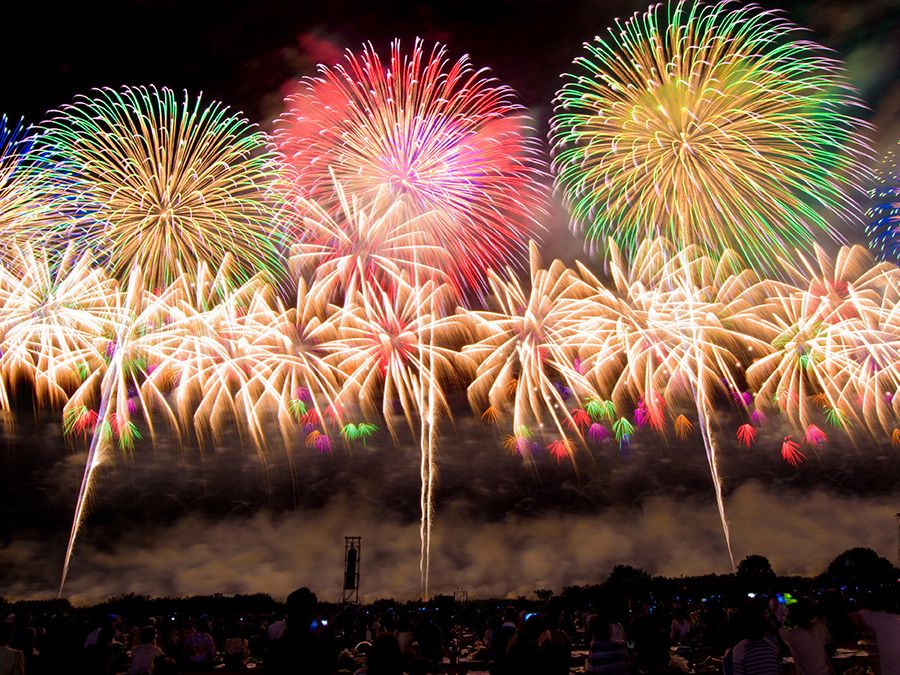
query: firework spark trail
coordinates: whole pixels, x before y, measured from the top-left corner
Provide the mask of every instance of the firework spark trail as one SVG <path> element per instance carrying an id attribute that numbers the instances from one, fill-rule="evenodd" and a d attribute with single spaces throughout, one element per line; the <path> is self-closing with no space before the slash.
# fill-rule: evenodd
<path id="1" fill-rule="evenodd" d="M 457 297 L 449 285 L 430 280 L 414 280 L 412 284 L 400 277 L 394 293 L 358 293 L 325 322 L 334 327 L 335 338 L 323 346 L 327 353 L 326 360 L 343 374 L 344 384 L 341 394 L 344 401 L 361 405 L 364 413 L 371 413 L 380 405 L 380 412 L 395 440 L 398 429 L 393 403 L 396 399 L 407 427 L 419 437 L 421 456 L 421 521 L 422 553 L 421 566 L 423 595 L 427 595 L 426 579 L 428 574 L 435 475 L 436 426 L 439 419 L 451 415 L 444 392 L 446 386 L 461 378 L 455 362 L 456 345 L 464 341 L 464 327 L 452 311 Z"/>
<path id="2" fill-rule="evenodd" d="M 177 356 L 186 336 L 183 325 L 177 321 L 178 296 L 185 286 L 177 282 L 157 295 L 146 290 L 146 281 L 140 269 L 133 268 L 125 287 L 112 294 L 113 302 L 109 315 L 110 334 L 105 348 L 107 358 L 89 375 L 69 398 L 64 413 L 77 418 L 79 410 L 89 414 L 91 400 L 100 395 L 97 415 L 83 416 L 94 423 L 69 425 L 71 430 L 92 434 L 83 480 L 78 495 L 60 582 L 60 595 L 63 590 L 78 533 L 83 523 L 88 500 L 93 489 L 97 468 L 111 457 L 115 438 L 121 452 L 131 452 L 142 436 L 133 419 L 138 412 L 151 438 L 155 438 L 154 414 L 163 416 L 176 433 L 180 433 L 177 418 L 165 395 L 179 368 Z"/>
<path id="3" fill-rule="evenodd" d="M 34 139 L 20 122 L 12 124 L 5 115 L 0 114 L 0 238 L 5 245 L 0 252 L 0 261 L 9 264 L 14 263 L 16 247 L 24 246 L 30 242 L 59 243 L 56 238 L 63 220 L 61 213 L 64 203 L 54 186 L 55 178 L 53 174 L 42 170 L 33 151 Z"/>
<path id="4" fill-rule="evenodd" d="M 555 430 L 562 439 L 563 449 L 571 458 L 572 446 L 568 438 L 567 426 L 579 435 L 557 381 L 577 400 L 593 397 L 594 390 L 575 365 L 581 342 L 588 337 L 582 329 L 586 313 L 592 308 L 587 300 L 593 293 L 592 288 L 558 260 L 542 269 L 536 245 L 532 244 L 530 259 L 530 287 L 526 290 L 510 270 L 506 277 L 490 272 L 489 282 L 498 311 L 463 310 L 462 315 L 472 324 L 475 341 L 463 347 L 462 356 L 477 373 L 468 388 L 469 401 L 476 412 L 511 410 L 513 450 L 526 456 L 530 453 L 530 438 L 535 431 L 541 433 Z M 545 429 L 544 418 L 549 418 L 549 428 Z M 528 426 L 533 423 L 537 426 L 534 431 Z"/>
<path id="5" fill-rule="evenodd" d="M 135 317 L 147 319 L 142 274 L 135 268 L 130 276 L 128 286 L 123 293 L 116 293 L 117 306 L 111 308 L 109 319 L 114 333 L 107 349 L 109 362 L 89 376 L 67 402 L 70 411 L 79 406 L 88 409 L 83 405 L 91 396 L 98 374 L 100 381 L 100 402 L 93 428 L 83 477 L 78 495 L 60 580 L 59 595 L 63 592 L 79 530 L 82 526 L 88 500 L 93 489 L 96 470 L 108 459 L 114 435 L 118 434 L 122 449 L 130 449 L 138 432 L 131 422 L 129 404 L 131 388 L 136 382 L 138 363 L 142 357 L 136 355 L 154 342 L 141 336 L 136 337 L 140 344 L 136 351 L 129 342 L 135 337 Z M 151 302 L 152 311 L 154 315 L 158 308 Z M 144 407 L 145 417 L 149 421 L 149 411 Z"/>
<path id="6" fill-rule="evenodd" d="M 419 40 L 405 53 L 396 40 L 385 63 L 370 44 L 357 54 L 348 52 L 343 62 L 333 67 L 320 67 L 320 76 L 301 81 L 297 92 L 288 97 L 275 137 L 283 157 L 287 193 L 312 200 L 331 213 L 340 197 L 331 188 L 336 179 L 348 197 L 357 199 L 359 208 L 366 209 L 385 190 L 406 209 L 408 219 L 427 213 L 435 213 L 434 224 L 423 231 L 430 247 L 450 251 L 448 273 L 456 288 L 484 290 L 485 270 L 513 263 L 539 228 L 538 220 L 545 209 L 544 167 L 522 106 L 515 101 L 514 93 L 471 66 L 467 57 L 451 63 L 440 44 L 427 53 Z"/>
<path id="7" fill-rule="evenodd" d="M 705 387 L 692 384 L 696 398 L 696 409 L 702 438 L 715 491 L 718 512 L 732 569 L 737 570 L 732 546 L 730 530 L 726 513 L 723 492 L 723 487 L 718 465 L 718 451 L 710 419 L 712 412 L 708 407 L 709 403 Z M 698 373 L 703 371 L 703 356 L 702 351 L 698 356 Z"/>
<path id="8" fill-rule="evenodd" d="M 755 316 L 746 312 L 751 305 L 749 293 L 756 288 L 756 275 L 740 266 L 740 261 L 728 251 L 718 263 L 707 257 L 699 246 L 677 250 L 672 243 L 656 239 L 640 246 L 631 266 L 614 242 L 609 243 L 615 294 L 597 293 L 603 304 L 597 310 L 616 315 L 611 327 L 601 329 L 602 339 L 591 347 L 604 358 L 593 357 L 591 376 L 597 379 L 599 390 L 608 391 L 618 407 L 625 408 L 636 399 L 642 402 L 650 418 L 657 416 L 656 426 L 661 430 L 666 407 L 672 415 L 679 405 L 687 402 L 695 409 L 715 490 L 721 523 L 732 565 L 734 560 L 718 462 L 718 452 L 711 417 L 711 397 L 717 389 L 729 394 L 739 390 L 739 379 L 752 351 L 764 351 L 768 345 L 759 337 Z M 582 276 L 598 289 L 602 284 L 582 267 Z M 691 423 L 676 423 L 678 433 L 684 436 Z"/>
<path id="9" fill-rule="evenodd" d="M 110 437 L 102 432 L 103 424 L 109 424 L 108 413 L 114 381 L 117 375 L 119 358 L 114 357 L 108 368 L 109 376 L 103 378 L 101 394 L 101 402 L 96 423 L 89 448 L 82 480 L 76 500 L 76 504 L 63 563 L 58 593 L 58 597 L 62 597 L 68 575 L 70 563 L 75 547 L 77 536 L 82 526 L 89 497 L 93 490 L 95 471 L 106 459 L 104 452 L 105 447 L 110 444 Z"/>
<path id="10" fill-rule="evenodd" d="M 556 179 L 577 225 L 586 228 L 589 241 L 603 248 L 610 237 L 629 258 L 643 242 L 664 236 L 682 246 L 699 245 L 715 257 L 732 248 L 754 267 L 778 271 L 778 256 L 811 247 L 817 232 L 840 237 L 829 223 L 831 213 L 852 223 L 858 214 L 853 198 L 869 180 L 865 162 L 872 152 L 864 134 L 869 126 L 853 116 L 865 107 L 830 51 L 801 36 L 802 30 L 779 14 L 752 4 L 739 6 L 731 2 L 705 3 L 683 0 L 658 4 L 610 28 L 607 35 L 588 43 L 556 98 L 556 112 L 551 124 Z"/>

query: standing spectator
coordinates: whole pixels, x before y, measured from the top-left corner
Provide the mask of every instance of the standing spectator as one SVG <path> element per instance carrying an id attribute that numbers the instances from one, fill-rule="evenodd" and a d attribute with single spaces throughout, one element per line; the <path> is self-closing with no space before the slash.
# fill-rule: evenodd
<path id="1" fill-rule="evenodd" d="M 331 675 L 337 660 L 338 651 L 332 636 L 317 619 L 318 602 L 316 595 L 307 588 L 303 587 L 294 591 L 288 596 L 286 604 L 286 619 L 287 627 L 283 636 L 271 643 L 266 669 L 267 674 L 276 675 Z"/>
<path id="2" fill-rule="evenodd" d="M 13 634 L 13 628 L 11 624 L 5 621 L 0 624 L 0 675 L 25 675 L 25 661 L 23 652 L 19 650 L 10 648 L 9 644 Z"/>
<path id="3" fill-rule="evenodd" d="M 518 613 L 515 607 L 509 606 L 504 609 L 502 625 L 493 631 L 490 645 L 491 667 L 490 671 L 491 675 L 503 675 L 508 672 L 508 659 L 507 648 L 511 639 L 516 633 L 518 629 L 517 623 Z"/>
<path id="4" fill-rule="evenodd" d="M 782 639 L 788 647 L 794 660 L 796 675 L 827 675 L 831 672 L 825 648 L 830 639 L 830 635 L 824 622 L 813 614 L 812 608 L 807 601 L 800 601 L 792 606 L 788 618 L 791 628 L 782 627 L 779 632 Z"/>
<path id="5" fill-rule="evenodd" d="M 686 612 L 683 608 L 678 608 L 674 611 L 670 629 L 670 639 L 672 643 L 678 644 L 686 641 L 691 634 L 692 628 L 690 620 Z"/>
<path id="6" fill-rule="evenodd" d="M 546 638 L 540 646 L 542 668 L 545 675 L 566 675 L 570 672 L 571 654 L 571 640 L 568 634 L 560 626 L 561 620 L 549 620 Z"/>
<path id="7" fill-rule="evenodd" d="M 396 635 L 399 646 L 402 653 L 407 654 L 412 653 L 412 644 L 414 640 L 414 635 L 410 625 L 409 619 L 405 616 L 401 616 L 398 622 L 398 626 Z"/>
<path id="8" fill-rule="evenodd" d="M 540 658 L 540 650 L 546 638 L 546 622 L 539 614 L 528 615 L 520 628 L 509 641 L 507 649 L 508 657 L 508 672 L 517 675 L 547 675 Z"/>

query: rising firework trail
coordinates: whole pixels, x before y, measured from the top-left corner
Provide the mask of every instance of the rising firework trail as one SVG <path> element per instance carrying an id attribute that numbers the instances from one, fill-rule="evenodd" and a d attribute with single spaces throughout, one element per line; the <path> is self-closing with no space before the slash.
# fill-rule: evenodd
<path id="1" fill-rule="evenodd" d="M 323 347 L 330 352 L 326 359 L 345 377 L 342 395 L 345 405 L 361 406 L 364 414 L 381 413 L 391 434 L 396 436 L 402 422 L 418 437 L 421 454 L 421 580 L 423 597 L 429 594 L 430 544 L 433 516 L 433 500 L 436 475 L 436 435 L 439 422 L 451 415 L 445 395 L 446 388 L 462 379 L 456 360 L 456 347 L 465 341 L 465 328 L 453 311 L 457 297 L 449 285 L 428 280 L 411 284 L 402 279 L 392 295 L 384 291 L 374 297 L 359 293 L 328 321 L 335 327 L 336 337 Z"/>
<path id="2" fill-rule="evenodd" d="M 177 322 L 173 322 L 169 309 L 174 303 L 172 297 L 178 287 L 174 286 L 158 295 L 147 291 L 140 269 L 134 268 L 125 287 L 113 294 L 113 305 L 109 314 L 110 332 L 105 335 L 104 359 L 98 368 L 89 374 L 68 400 L 64 411 L 66 432 L 92 434 L 82 482 L 79 492 L 62 570 L 59 593 L 62 594 L 78 533 L 83 521 L 88 500 L 93 489 L 96 470 L 111 457 L 116 445 L 124 452 L 131 452 L 142 436 L 133 420 L 136 413 L 141 415 L 151 435 L 154 431 L 152 412 L 164 414 L 177 429 L 174 415 L 167 402 L 156 369 L 168 370 L 184 335 Z M 95 413 L 89 403 L 98 398 L 99 406 Z"/>
<path id="3" fill-rule="evenodd" d="M 683 438 L 690 434 L 691 423 L 675 413 L 682 406 L 688 405 L 695 411 L 715 490 L 719 514 L 731 564 L 735 565 L 719 467 L 719 450 L 713 427 L 715 394 L 735 400 L 741 408 L 746 405 L 741 394 L 741 379 L 746 362 L 768 346 L 758 335 L 758 319 L 751 311 L 750 291 L 758 288 L 756 274 L 742 267 L 739 258 L 727 251 L 718 262 L 708 257 L 699 246 L 678 249 L 668 241 L 656 240 L 642 243 L 631 265 L 613 241 L 609 243 L 615 299 L 601 292 L 604 314 L 612 311 L 616 317 L 609 330 L 610 321 L 589 319 L 587 325 L 598 323 L 596 333 L 602 337 L 595 346 L 603 358 L 594 358 L 591 376 L 597 379 L 601 391 L 609 391 L 613 403 L 621 410 L 636 400 L 635 422 L 662 431 L 667 414 L 675 418 L 676 432 Z M 590 274 L 582 267 L 583 276 Z"/>

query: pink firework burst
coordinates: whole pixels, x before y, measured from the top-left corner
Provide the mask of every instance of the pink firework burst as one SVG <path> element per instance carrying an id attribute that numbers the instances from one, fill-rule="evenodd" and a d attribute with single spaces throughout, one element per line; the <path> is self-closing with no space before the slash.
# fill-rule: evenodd
<path id="1" fill-rule="evenodd" d="M 737 438 L 740 444 L 748 448 L 749 448 L 756 439 L 757 435 L 757 429 L 751 424 L 747 423 L 740 426 L 737 431 Z"/>
<path id="2" fill-rule="evenodd" d="M 803 440 L 807 444 L 811 446 L 818 446 L 824 444 L 827 440 L 827 436 L 823 430 L 811 423 L 806 429 Z"/>
<path id="3" fill-rule="evenodd" d="M 762 426 L 765 422 L 767 418 L 763 411 L 758 409 L 754 409 L 751 413 L 750 418 L 750 423 L 757 427 Z"/>
<path id="4" fill-rule="evenodd" d="M 635 425 L 639 427 L 645 426 L 648 421 L 648 412 L 647 408 L 643 404 L 643 402 L 640 402 L 637 408 L 635 408 L 633 417 Z"/>
<path id="5" fill-rule="evenodd" d="M 588 431 L 588 436 L 591 441 L 598 444 L 610 437 L 609 431 L 606 427 L 599 423 L 592 423 Z"/>
<path id="6" fill-rule="evenodd" d="M 283 158 L 289 195 L 314 201 L 330 212 L 336 207 L 332 180 L 338 180 L 349 198 L 359 200 L 361 207 L 386 190 L 404 203 L 409 217 L 438 213 L 423 232 L 425 243 L 451 252 L 448 271 L 456 286 L 484 289 L 486 269 L 500 267 L 524 252 L 528 238 L 533 238 L 546 203 L 545 170 L 523 107 L 517 102 L 513 91 L 475 69 L 465 56 L 453 63 L 440 44 L 426 52 L 420 40 L 407 52 L 395 41 L 385 62 L 369 44 L 356 54 L 348 52 L 342 62 L 332 67 L 320 66 L 318 77 L 304 79 L 286 101 L 286 110 L 279 120 L 275 138 Z"/>
<path id="7" fill-rule="evenodd" d="M 786 436 L 783 441 L 781 449 L 782 458 L 794 467 L 798 467 L 807 457 L 801 452 L 799 443 L 794 441 L 792 436 Z"/>
<path id="8" fill-rule="evenodd" d="M 315 450 L 320 454 L 331 454 L 333 451 L 333 445 L 330 436 L 325 434 L 321 434 L 316 437 L 314 442 Z"/>

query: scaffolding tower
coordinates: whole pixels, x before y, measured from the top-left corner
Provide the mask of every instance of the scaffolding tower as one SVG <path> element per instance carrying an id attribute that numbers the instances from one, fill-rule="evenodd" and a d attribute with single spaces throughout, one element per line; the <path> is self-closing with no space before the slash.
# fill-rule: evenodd
<path id="1" fill-rule="evenodd" d="M 359 599 L 360 564 L 361 544 L 361 536 L 346 536 L 345 541 L 344 577 L 341 600 L 341 604 L 359 604 Z"/>

